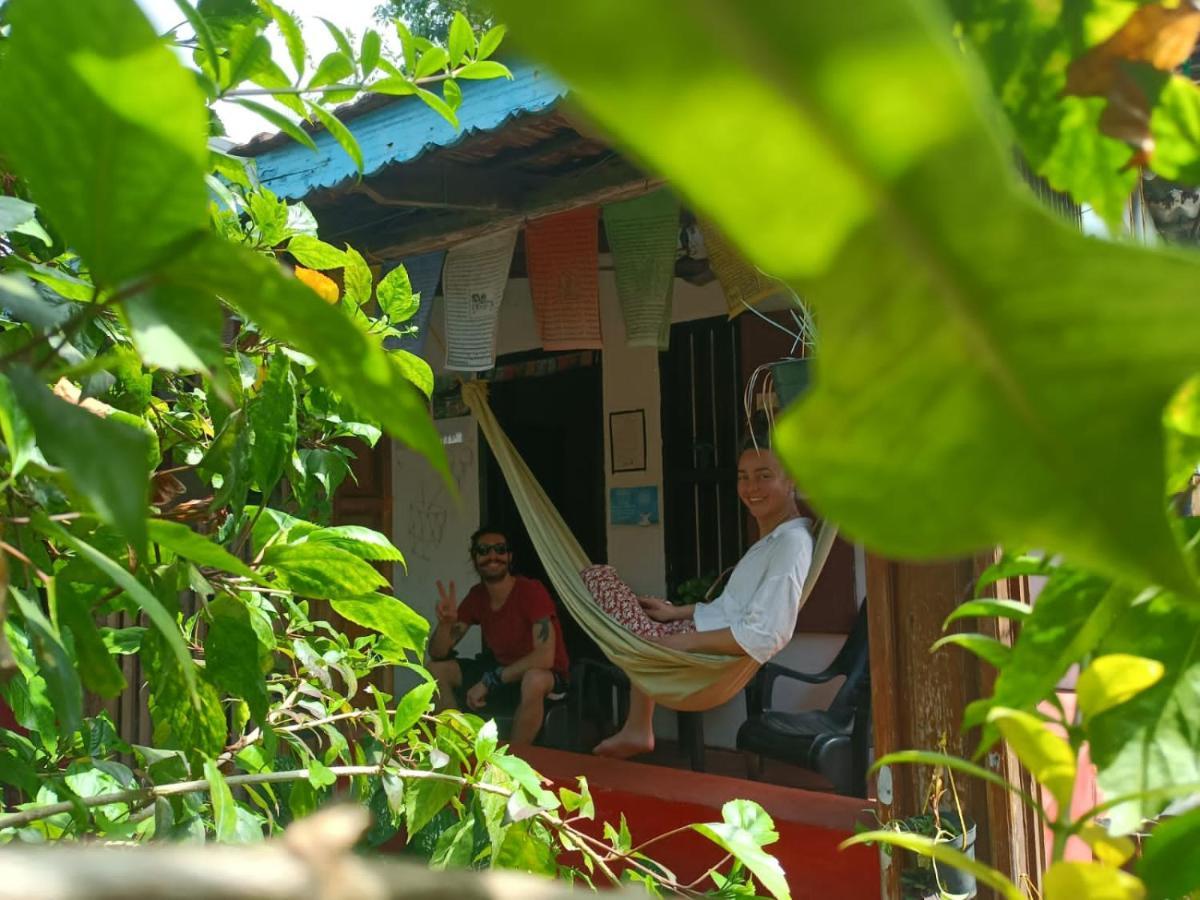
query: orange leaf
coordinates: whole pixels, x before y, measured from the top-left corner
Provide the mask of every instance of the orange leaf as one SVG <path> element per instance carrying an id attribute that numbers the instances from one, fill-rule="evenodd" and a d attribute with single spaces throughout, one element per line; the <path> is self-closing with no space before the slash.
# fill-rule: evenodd
<path id="1" fill-rule="evenodd" d="M 295 276 L 310 288 L 329 304 L 337 304 L 340 294 L 337 284 L 327 276 L 313 270 L 297 266 L 294 271 Z"/>
<path id="2" fill-rule="evenodd" d="M 1169 72 L 1184 62 L 1192 52 L 1200 35 L 1200 11 L 1187 2 L 1172 8 L 1159 4 L 1146 5 L 1136 10 L 1122 28 L 1107 40 L 1072 62 L 1068 68 L 1065 93 L 1080 96 L 1109 96 L 1117 81 L 1120 64 L 1124 62 L 1145 63 L 1160 71 Z"/>

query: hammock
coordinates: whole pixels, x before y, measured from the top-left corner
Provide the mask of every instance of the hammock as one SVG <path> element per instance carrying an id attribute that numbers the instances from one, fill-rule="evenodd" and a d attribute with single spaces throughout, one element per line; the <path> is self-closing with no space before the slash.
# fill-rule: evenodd
<path id="1" fill-rule="evenodd" d="M 594 639 L 611 662 L 623 670 L 637 687 L 664 706 L 685 711 L 708 709 L 720 705 L 740 692 L 759 666 L 751 657 L 676 651 L 637 636 L 610 618 L 595 602 L 579 574 L 591 564 L 561 516 L 497 422 L 486 398 L 486 382 L 472 381 L 462 384 L 462 398 L 476 419 L 502 471 L 536 551 L 554 588 L 580 626 Z M 801 596 L 801 606 L 807 600 L 836 537 L 836 526 L 822 522 L 815 540 L 812 563 Z"/>

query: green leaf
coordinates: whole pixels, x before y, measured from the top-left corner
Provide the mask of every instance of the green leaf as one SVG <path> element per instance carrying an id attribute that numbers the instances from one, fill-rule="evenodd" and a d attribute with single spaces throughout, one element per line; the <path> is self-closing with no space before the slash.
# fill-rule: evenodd
<path id="1" fill-rule="evenodd" d="M 271 49 L 270 42 L 252 26 L 244 26 L 235 30 L 229 50 L 228 61 L 223 87 L 226 91 L 235 87 L 258 71 L 262 66 L 271 60 Z"/>
<path id="2" fill-rule="evenodd" d="M 307 542 L 293 545 L 275 545 L 267 549 L 262 560 L 263 566 L 275 570 L 280 585 L 302 596 L 337 600 L 344 597 L 357 597 L 387 584 L 386 579 L 368 563 L 346 551 L 328 544 Z M 400 606 L 399 601 L 389 600 Z"/>
<path id="3" fill-rule="evenodd" d="M 209 791 L 212 810 L 215 837 L 218 842 L 227 843 L 237 842 L 237 818 L 236 805 L 230 789 L 216 763 L 207 759 L 204 763 L 204 773 L 210 787 Z"/>
<path id="4" fill-rule="evenodd" d="M 475 816 L 465 815 L 459 821 L 441 833 L 435 846 L 429 862 L 430 868 L 434 870 L 457 869 L 465 868 L 472 862 L 474 855 Z"/>
<path id="5" fill-rule="evenodd" d="M 1019 622 L 1025 621 L 1032 613 L 1032 608 L 1029 604 L 1019 601 L 1004 599 L 980 599 L 965 602 L 955 609 L 944 621 L 942 627 L 944 629 L 954 622 L 965 618 L 998 618 L 1015 620 Z"/>
<path id="6" fill-rule="evenodd" d="M 19 226 L 36 217 L 36 205 L 15 197 L 0 195 L 0 232 L 6 232 L 14 230 Z"/>
<path id="7" fill-rule="evenodd" d="M 208 604 L 209 627 L 204 640 L 206 671 L 213 685 L 227 694 L 244 699 L 256 721 L 262 725 L 266 725 L 269 700 L 260 662 L 263 656 L 262 649 L 251 623 L 248 610 L 242 602 L 226 595 L 216 598 Z"/>
<path id="8" fill-rule="evenodd" d="M 232 102 L 246 109 L 256 113 L 297 142 L 315 151 L 317 147 L 311 136 L 298 124 L 283 113 L 273 108 L 260 103 L 243 98 L 235 98 Z"/>
<path id="9" fill-rule="evenodd" d="M 319 790 L 331 786 L 336 783 L 337 777 L 335 773 L 317 759 L 313 758 L 308 763 L 308 780 L 314 789 Z"/>
<path id="10" fill-rule="evenodd" d="M 395 76 L 391 76 L 374 81 L 369 87 L 372 92 L 397 96 L 411 95 L 416 93 L 417 89 L 413 83 L 406 78 Z"/>
<path id="11" fill-rule="evenodd" d="M 1155 144 L 1151 164 L 1154 172 L 1171 180 L 1192 183 L 1200 181 L 1200 89 L 1183 75 L 1173 75 L 1168 80 L 1157 98 L 1152 110 L 1150 128 Z"/>
<path id="12" fill-rule="evenodd" d="M 506 27 L 503 25 L 496 25 L 487 31 L 479 40 L 477 58 L 481 60 L 489 58 L 499 47 L 506 33 Z"/>
<path id="13" fill-rule="evenodd" d="M 419 79 L 428 77 L 446 68 L 449 61 L 449 55 L 446 49 L 435 45 L 422 53 L 416 65 L 413 77 Z"/>
<path id="14" fill-rule="evenodd" d="M 457 796 L 462 787 L 455 782 L 423 778 L 411 780 L 406 786 L 404 795 L 406 826 L 409 835 L 415 835 L 444 808 L 451 798 Z"/>
<path id="15" fill-rule="evenodd" d="M 997 669 L 1003 669 L 1011 657 L 1011 648 L 994 638 L 980 634 L 966 633 L 956 633 L 945 636 L 934 643 L 930 648 L 931 653 L 945 646 L 951 645 L 961 647 L 977 656 Z"/>
<path id="16" fill-rule="evenodd" d="M 1142 900 L 1146 896 L 1144 887 L 1138 878 L 1115 867 L 1096 862 L 1057 861 L 1044 874 L 1044 900 L 1077 900 L 1082 897 L 1091 900 Z"/>
<path id="17" fill-rule="evenodd" d="M 1069 814 L 1071 799 L 1074 791 L 1076 774 L 1076 753 L 1064 739 L 1053 733 L 1047 723 L 1031 714 L 997 707 L 989 715 L 989 722 L 997 725 L 1000 732 L 1023 764 L 1040 784 L 1047 789 L 1057 802 L 1059 811 L 1064 815 Z"/>
<path id="18" fill-rule="evenodd" d="M 313 116 L 320 121 L 355 164 L 358 171 L 362 173 L 364 165 L 361 149 L 356 139 L 347 127 L 332 113 L 315 104 L 310 104 L 310 111 Z"/>
<path id="19" fill-rule="evenodd" d="M 1007 900 L 1024 900 L 1025 896 L 1015 885 L 997 871 L 953 848 L 948 844 L 927 836 L 890 830 L 878 830 L 859 833 L 838 845 L 841 850 L 860 844 L 882 844 L 902 848 L 970 873 L 980 882 L 992 888 Z"/>
<path id="20" fill-rule="evenodd" d="M 993 771 L 965 760 L 946 754 L 929 751 L 910 750 L 887 754 L 874 762 L 871 771 L 878 771 L 881 767 L 902 764 L 942 767 L 974 777 L 1006 789 L 1018 797 L 1034 812 L 1041 816 L 1041 804 L 1031 796 Z"/>
<path id="21" fill-rule="evenodd" d="M 311 542 L 329 543 L 355 555 L 362 559 L 374 561 L 393 561 L 404 562 L 403 555 L 383 533 L 361 526 L 347 525 L 319 529 L 309 534 L 307 540 Z"/>
<path id="22" fill-rule="evenodd" d="M 328 305 L 305 286 L 283 275 L 276 263 L 214 239 L 192 250 L 169 275 L 221 296 L 271 336 L 316 359 L 323 379 L 337 394 L 404 443 L 421 453 L 445 477 L 449 477 L 440 437 L 432 423 L 425 401 L 409 382 L 398 365 L 380 345 L 362 332 L 337 309 Z"/>
<path id="23" fill-rule="evenodd" d="M 308 84 L 309 89 L 344 81 L 354 75 L 354 66 L 351 58 L 342 52 L 335 51 L 328 54 L 321 60 Z"/>
<path id="24" fill-rule="evenodd" d="M 35 521 L 35 525 L 45 534 L 68 546 L 99 570 L 115 585 L 123 589 L 128 597 L 140 608 L 155 627 L 180 668 L 187 688 L 192 694 L 195 702 L 196 683 L 194 666 L 177 624 L 158 599 L 137 580 L 130 572 L 93 547 L 54 522 L 42 519 Z"/>
<path id="25" fill-rule="evenodd" d="M 251 569 L 246 563 L 206 537 L 193 531 L 183 523 L 154 519 L 147 522 L 149 536 L 152 541 L 197 564 L 242 576 L 260 584 L 267 584 L 264 578 Z"/>
<path id="26" fill-rule="evenodd" d="M 468 64 L 456 73 L 456 77 L 463 79 L 473 79 L 478 80 L 502 77 L 511 80 L 513 76 L 508 68 L 499 62 L 488 60 L 479 60 Z"/>
<path id="27" fill-rule="evenodd" d="M 443 82 L 442 88 L 443 90 L 443 98 L 449 108 L 456 111 L 461 105 L 463 96 L 462 90 L 456 81 L 452 79 L 448 79 Z"/>
<path id="28" fill-rule="evenodd" d="M 409 731 L 431 707 L 433 695 L 437 688 L 436 684 L 432 682 L 424 682 L 405 693 L 395 711 L 392 723 L 392 734 L 397 739 L 402 739 Z"/>
<path id="29" fill-rule="evenodd" d="M 352 59 L 354 56 L 354 51 L 345 33 L 337 26 L 332 22 L 324 18 L 318 17 L 329 33 L 334 40 L 339 50 L 348 58 Z"/>
<path id="30" fill-rule="evenodd" d="M 471 24 L 461 11 L 455 11 L 449 30 L 448 41 L 449 62 L 451 67 L 458 67 L 465 55 L 473 54 L 476 48 L 476 39 Z"/>
<path id="31" fill-rule="evenodd" d="M 71 735 L 79 729 L 82 721 L 82 690 L 78 674 L 57 630 L 45 616 L 36 600 L 32 600 L 14 586 L 10 586 L 8 590 L 25 622 L 37 659 L 37 671 L 45 680 L 49 696 L 53 703 L 63 735 Z"/>
<path id="32" fill-rule="evenodd" d="M 977 579 L 974 596 L 979 599 L 986 589 L 1000 580 L 1017 577 L 1033 575 L 1050 575 L 1054 568 L 1050 558 L 1044 555 L 1034 555 L 1030 554 L 1015 556 L 1004 554 L 1001 559 L 988 567 Z"/>
<path id="33" fill-rule="evenodd" d="M 0 374 L 0 433 L 3 437 L 9 457 L 10 467 L 10 478 L 20 474 L 35 452 L 34 429 L 28 418 L 19 406 L 10 381 L 6 376 Z"/>
<path id="34" fill-rule="evenodd" d="M 175 0 L 176 5 L 184 15 L 188 22 L 192 27 L 207 65 L 206 69 L 209 75 L 213 73 L 218 63 L 218 55 L 215 40 L 204 16 L 200 15 L 188 0 Z"/>
<path id="35" fill-rule="evenodd" d="M 208 681 L 198 676 L 196 666 L 189 656 L 183 665 L 168 650 L 161 632 L 148 632 L 144 640 L 140 655 L 149 689 L 149 709 L 154 726 L 153 741 L 156 746 L 180 750 L 194 763 L 204 758 L 216 758 L 224 749 L 227 733 L 226 717 L 218 693 Z"/>
<path id="36" fill-rule="evenodd" d="M 293 15 L 279 6 L 271 0 L 259 0 L 259 4 L 268 12 L 279 28 L 285 42 L 292 63 L 298 78 L 303 76 L 305 68 L 306 54 L 306 49 L 299 23 Z"/>
<path id="37" fill-rule="evenodd" d="M 1135 871 L 1145 883 L 1149 895 L 1153 897 L 1182 897 L 1200 887 L 1200 858 L 1193 850 L 1200 845 L 1200 808 L 1193 808 L 1184 814 L 1161 821 L 1155 825 L 1148 838 L 1143 842 L 1141 858 Z"/>
<path id="38" fill-rule="evenodd" d="M 393 24 L 401 44 L 405 68 L 410 74 L 414 71 L 416 63 L 416 46 L 414 37 L 401 19 L 397 17 L 393 19 Z"/>
<path id="39" fill-rule="evenodd" d="M 247 405 L 247 418 L 253 434 L 252 463 L 255 479 L 263 496 L 269 496 L 281 478 L 295 450 L 298 430 L 296 393 L 291 378 L 290 361 L 281 351 L 276 351 L 268 362 L 266 376 L 259 394 Z"/>
<path id="40" fill-rule="evenodd" d="M 479 763 L 486 763 L 495 751 L 498 743 L 498 729 L 495 720 L 489 720 L 480 728 L 475 737 L 474 752 Z"/>
<path id="41" fill-rule="evenodd" d="M 85 262 L 98 285 L 115 285 L 173 256 L 181 242 L 204 230 L 207 220 L 207 193 L 203 178 L 208 162 L 208 119 L 202 95 L 192 74 L 181 66 L 133 2 L 76 3 L 66 0 L 15 0 L 4 8 L 11 30 L 0 69 L 0 147 L 10 166 L 26 179 L 40 210 Z"/>
<path id="42" fill-rule="evenodd" d="M 546 877 L 555 877 L 560 873 L 554 850 L 549 841 L 536 832 L 537 824 L 534 820 L 509 827 L 503 837 L 500 847 L 496 852 L 493 864 L 494 868 L 513 870 Z"/>
<path id="43" fill-rule="evenodd" d="M 57 584 L 57 605 L 60 624 L 70 630 L 73 640 L 80 678 L 88 690 L 100 696 L 112 698 L 120 695 L 127 685 L 126 679 L 101 635 L 91 611 L 91 595 L 78 586 L 60 580 Z"/>
<path id="44" fill-rule="evenodd" d="M 223 349 L 221 341 L 222 311 L 212 297 L 176 286 L 168 288 L 154 288 L 129 298 L 123 306 L 135 344 L 145 363 L 174 371 L 216 372 L 222 369 Z"/>
<path id="45" fill-rule="evenodd" d="M 460 126 L 457 117 L 454 111 L 441 97 L 427 90 L 418 87 L 415 90 L 416 95 L 431 108 L 440 115 L 450 124 L 456 129 Z"/>
<path id="46" fill-rule="evenodd" d="M 424 652 L 429 630 L 428 620 L 398 599 L 380 594 L 367 594 L 345 599 L 334 598 L 332 604 L 335 612 L 356 623 L 379 632 L 392 641 L 399 647 L 420 655 Z M 358 563 L 374 572 L 375 570 L 365 563 Z"/>
<path id="47" fill-rule="evenodd" d="M 431 397 L 434 387 L 434 377 L 432 369 L 428 362 L 414 354 L 402 349 L 389 351 L 393 359 L 408 381 L 415 386 L 427 397 Z"/>
<path id="48" fill-rule="evenodd" d="M 413 316 L 420 308 L 420 296 L 413 293 L 408 275 L 403 265 L 398 265 L 385 275 L 376 288 L 376 295 L 381 312 L 394 324 L 405 321 Z"/>
<path id="49" fill-rule="evenodd" d="M 722 810 L 723 821 L 718 823 L 695 824 L 692 828 L 724 849 L 753 873 L 764 889 L 780 900 L 789 900 L 790 892 L 783 869 L 776 858 L 762 850 L 762 846 L 778 840 L 771 818 L 757 805 L 751 801 L 735 800 L 725 804 Z"/>
<path id="50" fill-rule="evenodd" d="M 344 252 L 329 244 L 325 243 L 314 237 L 302 234 L 294 237 L 288 243 L 287 250 L 301 265 L 318 270 L 326 270 L 340 268 L 347 264 L 347 257 Z"/>
<path id="51" fill-rule="evenodd" d="M 348 244 L 344 252 L 345 258 L 345 266 L 343 274 L 344 290 L 344 299 L 360 307 L 371 299 L 373 277 L 370 268 L 359 252 Z"/>
<path id="52" fill-rule="evenodd" d="M 117 528 L 139 553 L 145 548 L 149 474 L 147 462 L 149 443 L 145 434 L 126 425 L 110 421 L 52 394 L 39 379 L 24 367 L 13 367 L 8 373 L 15 396 L 37 435 L 37 444 L 48 461 L 66 470 L 72 483 L 101 519 Z"/>
<path id="53" fill-rule="evenodd" d="M 1128 833 L 1162 810 L 1167 798 L 1148 795 L 1144 792 L 1200 781 L 1200 643 L 1200 611 L 1193 602 L 1162 595 L 1152 601 L 1132 606 L 1113 626 L 1097 649 L 1099 655 L 1128 654 L 1156 660 L 1164 666 L 1165 674 L 1156 684 L 1088 722 L 1089 751 L 1098 771 L 1098 784 L 1106 797 L 1138 792 L 1141 797 L 1112 809 L 1110 831 L 1119 834 Z"/>
<path id="54" fill-rule="evenodd" d="M 379 33 L 372 29 L 367 29 L 362 38 L 359 61 L 361 66 L 363 78 L 369 77 L 375 69 L 379 61 L 381 49 L 381 39 Z"/>
<path id="55" fill-rule="evenodd" d="M 1086 720 L 1111 708 L 1127 702 L 1162 679 L 1165 671 L 1162 662 L 1134 655 L 1117 653 L 1097 657 L 1080 674 L 1076 684 L 1076 692 L 1079 709 Z"/>
<path id="56" fill-rule="evenodd" d="M 822 350 L 814 386 L 781 420 L 776 446 L 815 507 L 880 552 L 903 558 L 943 558 L 997 545 L 1048 547 L 1110 576 L 1192 592 L 1196 587 L 1162 503 L 1164 473 L 1161 410 L 1177 386 L 1194 372 L 1200 320 L 1189 330 L 1199 259 L 1088 239 L 1031 202 L 1015 184 L 1012 162 L 948 29 L 934 28 L 919 7 L 877 0 L 855 5 L 853 18 L 808 4 L 780 17 L 774 7 L 751 4 L 721 10 L 719 28 L 681 1 L 633 5 L 616 17 L 604 0 L 573 3 L 549 17 L 535 0 L 503 0 L 497 13 L 572 86 L 572 96 L 625 149 L 669 181 L 699 213 L 711 216 L 752 263 L 803 291 L 820 321 Z M 987 227 L 980 228 L 974 197 L 989 196 Z M 945 162 L 952 157 L 962 178 L 947 191 Z M 880 50 L 881 33 L 890 48 L 903 48 L 901 61 Z M 756 135 L 749 158 L 744 135 Z"/>

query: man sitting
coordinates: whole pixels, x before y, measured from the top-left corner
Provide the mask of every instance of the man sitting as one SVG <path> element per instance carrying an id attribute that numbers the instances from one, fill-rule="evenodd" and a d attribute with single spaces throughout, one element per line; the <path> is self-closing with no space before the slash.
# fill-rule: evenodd
<path id="1" fill-rule="evenodd" d="M 439 686 L 438 709 L 454 708 L 457 690 L 467 685 L 466 704 L 475 711 L 494 704 L 516 707 L 510 739 L 512 743 L 532 743 L 542 725 L 545 698 L 557 699 L 566 691 L 569 663 L 554 603 L 545 587 L 537 580 L 511 574 L 512 556 L 505 533 L 495 528 L 483 527 L 472 536 L 470 549 L 473 565 L 481 579 L 458 606 L 454 581 L 445 586 L 437 581 L 440 600 L 436 608 L 438 623 L 429 643 L 430 669 Z M 445 658 L 475 623 L 481 625 L 483 652 L 472 660 Z"/>

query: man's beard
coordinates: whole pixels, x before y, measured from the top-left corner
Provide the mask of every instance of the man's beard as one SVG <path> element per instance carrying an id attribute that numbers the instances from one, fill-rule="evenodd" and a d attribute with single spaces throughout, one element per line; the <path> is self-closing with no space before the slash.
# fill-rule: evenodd
<path id="1" fill-rule="evenodd" d="M 497 583 L 507 578 L 510 573 L 510 568 L 506 565 L 494 572 L 486 572 L 477 566 L 477 572 L 484 583 Z"/>

